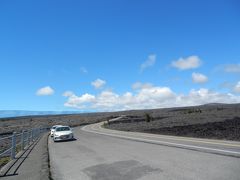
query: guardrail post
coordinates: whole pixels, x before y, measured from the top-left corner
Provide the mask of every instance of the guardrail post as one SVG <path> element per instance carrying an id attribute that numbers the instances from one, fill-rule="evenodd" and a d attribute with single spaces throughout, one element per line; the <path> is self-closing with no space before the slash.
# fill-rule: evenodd
<path id="1" fill-rule="evenodd" d="M 33 140 L 33 130 L 31 128 L 30 133 L 31 141 L 30 142 L 34 141 Z"/>
<path id="2" fill-rule="evenodd" d="M 36 140 L 38 136 L 38 132 L 36 128 L 35 130 L 35 140 Z"/>
<path id="3" fill-rule="evenodd" d="M 36 134 L 38 135 L 36 135 L 38 139 L 39 135 L 39 129 L 40 128 L 36 129 Z"/>
<path id="4" fill-rule="evenodd" d="M 21 150 L 24 150 L 24 130 L 22 130 L 21 139 Z"/>
<path id="5" fill-rule="evenodd" d="M 39 138 L 38 137 L 38 129 L 36 127 L 35 132 L 35 139 Z"/>
<path id="6" fill-rule="evenodd" d="M 36 129 L 33 129 L 33 141 L 35 141 L 36 137 Z"/>
<path id="7" fill-rule="evenodd" d="M 35 132 L 35 139 L 39 138 L 38 137 L 38 129 L 36 127 Z"/>
<path id="8" fill-rule="evenodd" d="M 31 137 L 31 132 L 29 131 L 27 132 L 28 136 L 28 146 L 30 143 L 30 137 L 31 139 L 30 135 Z"/>
<path id="9" fill-rule="evenodd" d="M 12 144 L 11 155 L 11 159 L 14 159 L 15 158 L 16 144 L 16 132 L 13 132 L 12 139 Z"/>
<path id="10" fill-rule="evenodd" d="M 35 139 L 34 140 L 35 137 L 35 129 L 32 129 L 32 143 Z"/>

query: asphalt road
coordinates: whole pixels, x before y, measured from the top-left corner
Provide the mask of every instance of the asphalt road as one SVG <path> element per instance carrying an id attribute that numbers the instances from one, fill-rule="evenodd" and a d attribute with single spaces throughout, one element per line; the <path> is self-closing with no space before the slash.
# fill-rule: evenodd
<path id="1" fill-rule="evenodd" d="M 153 135 L 141 133 L 135 133 L 115 131 L 101 128 L 101 124 L 96 124 L 80 128 L 80 127 L 74 129 L 76 140 L 72 141 L 55 143 L 50 138 L 49 143 L 50 161 L 52 177 L 55 180 L 138 180 L 166 180 L 170 179 L 183 180 L 193 179 L 196 180 L 201 179 L 206 180 L 210 179 L 223 180 L 240 180 L 240 142 L 209 140 L 189 138 L 181 138 L 170 136 Z"/>

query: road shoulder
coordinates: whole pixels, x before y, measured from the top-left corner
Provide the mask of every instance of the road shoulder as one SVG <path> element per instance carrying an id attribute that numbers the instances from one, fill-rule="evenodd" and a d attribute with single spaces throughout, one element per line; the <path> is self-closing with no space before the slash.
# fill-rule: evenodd
<path id="1" fill-rule="evenodd" d="M 2 179 L 7 180 L 15 179 L 22 180 L 48 180 L 49 178 L 48 154 L 48 133 L 45 133 L 41 138 L 34 143 L 21 155 L 12 162 L 11 161 L 11 165 L 4 169 L 5 172 L 2 172 L 1 177 Z"/>

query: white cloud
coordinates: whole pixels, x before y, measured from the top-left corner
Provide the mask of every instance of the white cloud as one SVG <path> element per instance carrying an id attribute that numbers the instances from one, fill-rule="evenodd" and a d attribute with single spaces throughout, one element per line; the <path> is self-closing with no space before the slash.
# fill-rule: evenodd
<path id="1" fill-rule="evenodd" d="M 92 109 L 104 111 L 118 110 L 133 109 L 150 108 L 159 107 L 163 107 L 167 105 L 170 101 L 175 99 L 175 95 L 170 88 L 166 87 L 151 87 L 153 88 L 141 89 L 138 93 L 134 94 L 130 93 L 132 92 L 127 92 L 122 95 L 117 94 L 111 91 L 104 91 L 97 95 L 95 95 L 85 94 L 80 96 L 72 95 L 72 96 L 68 98 L 67 103 L 66 101 L 65 106 L 70 107 L 84 109 Z"/>
<path id="2" fill-rule="evenodd" d="M 97 89 L 99 89 L 103 87 L 106 83 L 107 82 L 101 79 L 97 79 L 90 84 L 95 87 Z"/>
<path id="3" fill-rule="evenodd" d="M 224 66 L 224 71 L 228 73 L 240 73 L 240 64 L 229 64 Z"/>
<path id="4" fill-rule="evenodd" d="M 69 97 L 75 94 L 71 91 L 65 91 L 63 94 L 64 97 Z"/>
<path id="5" fill-rule="evenodd" d="M 86 110 L 107 111 L 127 110 L 132 109 L 149 109 L 154 108 L 175 107 L 188 106 L 205 104 L 210 103 L 240 103 L 240 96 L 234 95 L 230 93 L 222 93 L 211 91 L 207 89 L 202 88 L 198 90 L 192 90 L 187 94 L 178 94 L 174 92 L 168 87 L 153 86 L 146 88 L 140 89 L 134 93 L 128 92 L 122 94 L 118 94 L 114 92 L 110 91 L 103 91 L 97 95 L 89 94 L 85 94 L 78 96 L 74 94 L 70 96 L 64 106 Z M 237 86 L 240 91 L 240 81 Z"/>
<path id="6" fill-rule="evenodd" d="M 152 55 L 149 55 L 147 60 L 143 63 L 142 63 L 140 67 L 140 71 L 143 72 L 145 69 L 154 65 L 156 61 L 156 55 L 154 54 L 150 54 Z"/>
<path id="7" fill-rule="evenodd" d="M 132 85 L 132 89 L 140 89 L 151 88 L 153 85 L 150 83 L 145 83 L 137 82 Z"/>
<path id="8" fill-rule="evenodd" d="M 185 105 L 191 106 L 194 105 L 198 105 L 210 103 L 236 103 L 240 102 L 240 96 L 236 96 L 230 93 L 222 93 L 211 91 L 207 89 L 203 88 L 197 90 L 192 89 L 188 95 L 179 96 L 180 102 L 181 102 Z"/>
<path id="9" fill-rule="evenodd" d="M 95 109 L 112 109 L 113 105 L 116 106 L 118 106 L 119 100 L 119 95 L 115 93 L 114 93 L 111 91 L 104 91 L 100 93 L 96 98 L 95 104 L 94 104 L 91 106 Z"/>
<path id="10" fill-rule="evenodd" d="M 81 67 L 80 69 L 81 73 L 86 74 L 88 73 L 88 71 L 85 67 Z"/>
<path id="11" fill-rule="evenodd" d="M 202 74 L 198 73 L 194 73 L 196 72 L 192 73 L 192 81 L 195 83 L 206 83 L 208 81 L 208 77 Z"/>
<path id="12" fill-rule="evenodd" d="M 88 105 L 87 107 L 88 103 L 93 103 L 95 99 L 95 96 L 94 96 L 90 94 L 87 93 L 80 96 L 76 96 L 75 94 L 72 94 L 72 95 L 68 97 L 68 101 L 64 104 L 64 106 L 69 107 L 84 109 L 88 107 Z"/>
<path id="13" fill-rule="evenodd" d="M 190 56 L 186 58 L 181 58 L 176 61 L 173 61 L 171 65 L 176 68 L 180 69 L 181 70 L 193 69 L 197 68 L 201 65 L 201 61 L 199 57 L 197 56 Z"/>
<path id="14" fill-rule="evenodd" d="M 240 81 L 234 86 L 233 91 L 237 93 L 240 93 Z"/>
<path id="15" fill-rule="evenodd" d="M 54 94 L 54 90 L 49 86 L 45 86 L 47 87 L 39 88 L 41 89 L 37 90 L 36 95 L 41 96 L 45 96 Z"/>

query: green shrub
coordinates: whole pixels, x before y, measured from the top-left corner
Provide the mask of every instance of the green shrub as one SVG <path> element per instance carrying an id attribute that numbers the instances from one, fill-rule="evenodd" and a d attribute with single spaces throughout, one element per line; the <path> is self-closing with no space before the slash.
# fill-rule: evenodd
<path id="1" fill-rule="evenodd" d="M 107 122 L 104 122 L 103 125 L 103 127 L 106 127 L 108 125 Z"/>
<path id="2" fill-rule="evenodd" d="M 0 160 L 0 168 L 7 164 L 9 161 L 10 163 L 11 158 L 10 160 L 10 157 L 1 157 Z"/>
<path id="3" fill-rule="evenodd" d="M 200 109 L 189 109 L 185 111 L 184 114 L 198 113 L 202 113 L 202 110 Z"/>
<path id="4" fill-rule="evenodd" d="M 145 115 L 145 121 L 148 122 L 152 121 L 153 119 L 153 118 L 149 113 L 145 113 L 144 117 Z"/>
<path id="5" fill-rule="evenodd" d="M 20 152 L 21 150 L 21 145 L 17 145 L 16 148 L 16 153 Z"/>

